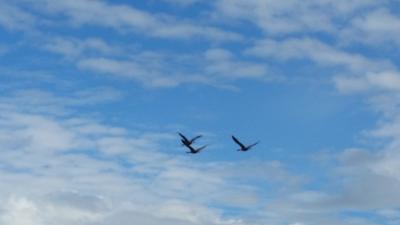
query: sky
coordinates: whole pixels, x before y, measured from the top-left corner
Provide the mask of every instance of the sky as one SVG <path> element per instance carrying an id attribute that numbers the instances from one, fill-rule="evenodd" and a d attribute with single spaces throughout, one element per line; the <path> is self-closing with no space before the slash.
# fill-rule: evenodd
<path id="1" fill-rule="evenodd" d="M 0 225 L 224 225 L 400 225 L 400 60 L 400 2 L 396 0 L 284 0 L 280 1 L 266 0 L 74 0 L 64 1 L 42 0 L 0 0 Z M 190 137 L 201 134 L 203 138 L 196 140 L 195 147 L 208 146 L 199 155 L 186 154 L 177 132 L 181 132 Z M 248 152 L 239 152 L 230 135 L 234 135 L 246 144 L 261 142 Z"/>

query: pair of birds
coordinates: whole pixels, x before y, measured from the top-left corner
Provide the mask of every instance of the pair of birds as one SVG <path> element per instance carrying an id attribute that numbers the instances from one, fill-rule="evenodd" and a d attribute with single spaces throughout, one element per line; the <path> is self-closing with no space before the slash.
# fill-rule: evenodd
<path id="1" fill-rule="evenodd" d="M 183 134 L 178 132 L 178 133 L 181 138 L 182 145 L 188 148 L 189 150 L 187 153 L 195 154 L 200 152 L 202 150 L 208 146 L 206 145 L 198 148 L 194 148 L 192 145 L 196 140 L 202 137 L 202 135 L 199 135 L 189 139 L 184 135 Z M 234 142 L 240 146 L 240 150 L 239 148 L 237 151 L 247 151 L 251 148 L 259 143 L 259 141 L 256 142 L 250 145 L 247 145 L 247 146 L 240 142 L 236 137 L 232 135 L 232 138 Z"/>

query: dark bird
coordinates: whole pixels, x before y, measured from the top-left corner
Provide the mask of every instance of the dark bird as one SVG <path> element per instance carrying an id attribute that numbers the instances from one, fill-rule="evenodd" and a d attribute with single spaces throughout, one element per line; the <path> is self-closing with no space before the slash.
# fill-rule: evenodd
<path id="1" fill-rule="evenodd" d="M 259 143 L 259 141 L 257 141 L 257 142 L 250 145 L 246 146 L 239 141 L 236 137 L 232 135 L 232 138 L 234 142 L 240 146 L 240 150 L 239 148 L 238 151 L 247 151 L 251 148 Z"/>
<path id="2" fill-rule="evenodd" d="M 188 138 L 181 133 L 178 132 L 179 136 L 181 137 L 181 141 L 183 145 L 187 146 L 193 144 L 197 139 L 202 137 L 202 135 L 195 136 L 195 137 L 189 140 Z"/>
<path id="3" fill-rule="evenodd" d="M 185 143 L 185 146 L 191 151 L 185 152 L 188 153 L 195 154 L 200 152 L 202 150 L 208 146 L 206 145 L 205 145 L 201 147 L 196 149 L 191 146 L 192 145 L 186 145 Z"/>

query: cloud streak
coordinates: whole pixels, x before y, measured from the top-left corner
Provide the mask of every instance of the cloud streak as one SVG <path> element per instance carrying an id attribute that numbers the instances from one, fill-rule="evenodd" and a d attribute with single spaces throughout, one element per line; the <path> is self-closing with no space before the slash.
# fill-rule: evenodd
<path id="1" fill-rule="evenodd" d="M 14 225 L 75 224 L 105 224 L 127 225 L 134 221 L 139 224 L 240 225 L 361 225 L 398 224 L 400 201 L 398 197 L 399 184 L 400 103 L 399 99 L 400 77 L 396 50 L 399 19 L 398 13 L 388 7 L 394 1 L 347 0 L 297 1 L 243 0 L 191 1 L 167 0 L 162 3 L 167 8 L 156 9 L 138 4 L 117 4 L 110 1 L 76 0 L 66 1 L 34 0 L 0 1 L 0 28 L 4 35 L 0 47 L 1 66 L 0 129 L 0 194 L 0 224 Z M 162 124 L 156 129 L 148 128 L 141 118 L 132 118 L 136 112 L 122 113 L 131 124 L 125 124 L 111 116 L 118 110 L 132 110 L 124 103 L 134 94 L 129 90 L 121 90 L 117 79 L 139 83 L 135 87 L 151 99 L 155 88 L 170 88 L 154 92 L 173 96 L 169 100 L 186 92 L 173 88 L 185 85 L 197 88 L 201 85 L 246 88 L 242 96 L 256 96 L 257 107 L 268 101 L 262 96 L 278 93 L 282 85 L 290 85 L 297 90 L 322 90 L 320 83 L 304 87 L 294 75 L 330 83 L 336 99 L 361 99 L 374 113 L 377 127 L 354 134 L 361 140 L 345 144 L 349 147 L 329 151 L 317 162 L 306 159 L 318 157 L 298 147 L 303 154 L 302 162 L 257 160 L 241 155 L 231 161 L 213 161 L 208 153 L 197 158 L 188 158 L 177 145 L 175 131 Z M 245 81 L 259 82 L 254 89 Z M 292 104 L 297 98 L 283 103 L 278 100 L 276 104 Z M 160 110 L 163 106 L 151 105 L 151 110 Z M 266 129 L 259 132 L 275 132 L 274 127 Z M 298 93 L 287 88 L 290 97 Z M 270 81 L 268 89 L 260 85 Z M 230 121 L 220 117 L 222 123 Z M 147 113 L 135 108 L 141 114 Z"/>
<path id="2" fill-rule="evenodd" d="M 26 0 L 22 0 L 13 5 L 3 2 L 3 6 L 8 8 L 7 13 L 2 15 L 0 19 L 1 24 L 10 29 L 17 29 L 23 27 L 30 27 L 32 28 L 43 25 L 48 26 L 55 26 L 56 24 L 47 20 L 43 19 L 32 13 L 28 13 L 21 9 L 18 5 L 23 4 L 32 6 L 39 15 L 42 14 L 54 18 L 60 22 L 71 27 L 94 26 L 105 28 L 110 28 L 121 33 L 132 33 L 160 38 L 177 39 L 181 39 L 202 38 L 215 41 L 238 41 L 242 40 L 242 36 L 235 32 L 223 30 L 213 26 L 204 25 L 193 22 L 181 22 L 178 18 L 161 14 L 159 15 L 150 13 L 127 5 L 117 4 L 110 4 L 105 1 L 95 1 L 87 0 L 81 1 L 57 2 L 45 0 L 36 1 Z M 34 24 L 30 21 L 39 21 Z M 62 15 L 60 18 L 56 15 Z M 18 20 L 12 18 L 20 18 Z"/>
<path id="3" fill-rule="evenodd" d="M 201 164 L 187 159 L 183 156 L 174 157 L 163 152 L 162 146 L 169 146 L 168 142 L 176 139 L 169 134 L 138 130 L 135 135 L 123 128 L 110 126 L 74 113 L 60 114 L 55 110 L 48 110 L 55 113 L 44 113 L 35 109 L 16 111 L 17 107 L 1 107 L 0 130 L 2 152 L 0 159 L 0 176 L 5 183 L 0 189 L 4 203 L 0 215 L 0 221 L 11 225 L 24 224 L 40 225 L 49 223 L 66 224 L 106 224 L 110 221 L 118 221 L 122 225 L 127 224 L 130 220 L 142 221 L 146 224 L 153 224 L 163 221 L 168 224 L 226 224 L 239 225 L 243 224 L 239 218 L 227 218 L 219 207 L 207 207 L 211 204 L 234 205 L 236 207 L 258 207 L 257 194 L 259 190 L 237 180 L 257 179 L 261 174 L 249 179 L 243 174 L 234 173 L 235 168 L 224 163 L 211 163 Z M 29 93 L 40 93 L 40 95 L 13 95 L 18 97 L 3 97 L 0 101 L 4 105 L 20 105 L 27 101 L 22 98 L 28 98 L 32 104 L 29 108 L 54 107 L 55 109 L 66 107 L 83 107 L 82 102 L 92 102 L 92 95 L 77 93 L 72 95 L 89 97 L 68 103 L 64 97 L 59 98 L 47 93 L 30 90 Z M 271 170 L 281 174 L 279 179 L 296 179 L 290 174 L 284 168 L 276 164 L 258 164 L 265 171 Z M 247 169 L 252 170 L 251 162 L 246 163 Z M 48 105 L 49 99 L 54 99 L 53 104 Z M 237 188 L 226 192 L 232 185 Z M 43 100 L 31 101 L 36 98 Z M 33 193 L 30 190 L 40 190 Z"/>

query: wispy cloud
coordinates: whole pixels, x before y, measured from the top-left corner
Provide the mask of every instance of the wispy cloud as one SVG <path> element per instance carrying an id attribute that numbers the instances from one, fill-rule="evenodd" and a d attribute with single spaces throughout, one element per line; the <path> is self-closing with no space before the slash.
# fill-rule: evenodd
<path id="1" fill-rule="evenodd" d="M 264 79 L 272 78 L 272 76 L 268 77 L 268 70 L 266 66 L 259 63 L 248 62 L 237 60 L 234 55 L 230 52 L 226 50 L 222 49 L 210 49 L 205 52 L 206 65 L 205 72 L 210 75 L 216 77 L 223 77 L 234 80 L 236 79 L 245 78 L 252 79 L 250 78 L 261 79 L 266 78 Z"/>
<path id="2" fill-rule="evenodd" d="M 0 97 L 0 109 L 18 112 L 40 113 L 55 114 L 59 114 L 63 115 L 71 113 L 70 108 L 79 106 L 98 104 L 117 100 L 121 98 L 121 92 L 111 88 L 99 87 L 98 88 L 88 89 L 84 91 L 77 91 L 72 94 L 67 94 L 64 96 L 56 96 L 51 93 L 35 89 L 17 91 L 10 97 Z"/>
<path id="3" fill-rule="evenodd" d="M 269 39 L 257 42 L 254 46 L 246 50 L 247 54 L 263 57 L 275 58 L 280 60 L 307 59 L 322 66 L 343 67 L 348 71 L 352 71 L 352 73 L 362 73 L 366 71 L 375 71 L 393 67 L 390 62 L 383 60 L 372 60 L 360 54 L 354 53 L 350 53 L 315 39 L 305 38 L 298 39 L 288 39 L 281 41 L 269 40 Z"/>
<path id="4" fill-rule="evenodd" d="M 339 91 L 346 93 L 353 92 L 378 91 L 400 91 L 400 73 L 397 71 L 383 71 L 376 73 L 368 73 L 364 76 L 353 77 L 345 76 L 339 76 L 334 78 L 335 83 Z"/>
<path id="5" fill-rule="evenodd" d="M 369 12 L 353 18 L 350 26 L 346 28 L 341 32 L 342 38 L 348 42 L 361 42 L 368 45 L 373 46 L 381 46 L 390 43 L 398 46 L 399 42 L 395 37 L 399 35 L 400 25 L 400 17 L 396 14 L 392 13 L 391 10 L 384 8 L 379 8 Z"/>
<path id="6" fill-rule="evenodd" d="M 248 224 L 295 225 L 370 225 L 399 223 L 400 149 L 400 77 L 396 49 L 391 47 L 398 45 L 399 15 L 391 6 L 394 1 L 352 0 L 309 0 L 305 1 L 237 0 L 198 1 L 164 0 L 165 8 L 150 8 L 157 3 L 119 3 L 103 0 L 75 0 L 67 1 L 35 0 L 0 1 L 0 32 L 4 33 L 0 46 L 1 67 L 0 128 L 0 194 L 0 224 L 14 225 L 75 224 L 138 224 L 241 225 Z M 172 89 L 183 84 L 241 88 L 243 81 L 289 81 L 294 70 L 303 76 L 306 67 L 312 79 L 325 80 L 336 88 L 335 99 L 352 99 L 352 94 L 371 110 L 361 122 L 376 123 L 376 127 L 354 132 L 360 140 L 349 143 L 338 143 L 346 146 L 325 153 L 317 162 L 306 160 L 317 156 L 299 147 L 303 161 L 290 162 L 263 159 L 270 152 L 254 153 L 262 159 L 249 158 L 244 153 L 226 161 L 214 160 L 208 155 L 193 158 L 178 147 L 175 131 L 164 124 L 157 125 L 157 130 L 143 123 L 143 118 L 134 118 L 137 109 L 142 116 L 148 112 L 125 104 L 125 94 L 132 96 L 131 90 L 122 90 L 112 78 L 136 82 L 137 91 L 144 95 L 157 93 L 170 100 L 190 89 Z M 257 107 L 263 107 L 265 94 L 280 94 L 280 84 L 273 83 L 267 91 L 258 82 L 256 90 L 247 89 L 246 93 L 258 98 Z M 294 81 L 289 84 L 298 90 L 308 89 L 322 91 L 320 86 L 304 86 Z M 187 97 L 178 100 L 196 109 L 198 103 Z M 260 128 L 259 133 L 275 132 L 276 127 Z M 108 117 L 129 110 L 124 119 Z M 335 137 L 326 137 L 322 144 L 331 145 Z M 278 100 L 290 105 L 299 99 Z M 165 106 L 150 105 L 152 111 L 160 110 Z M 225 100 L 234 102 L 238 96 L 229 95 Z M 194 109 L 193 117 L 205 116 Z M 218 123 L 225 124 L 230 121 L 220 117 Z M 352 122 L 342 129 L 355 129 Z M 254 113 L 240 112 L 243 118 Z M 285 133 L 283 142 L 291 141 Z M 155 91 L 158 86 L 170 89 Z M 282 71 L 282 78 L 273 71 Z M 370 121 L 370 112 L 377 121 Z M 276 126 L 291 122 L 279 121 Z M 303 134 L 309 135 L 308 125 Z"/>
<path id="7" fill-rule="evenodd" d="M 204 38 L 209 40 L 222 41 L 239 41 L 243 38 L 240 34 L 212 26 L 191 22 L 183 22 L 178 18 L 161 14 L 153 14 L 127 5 L 117 4 L 110 4 L 105 1 L 92 1 L 88 0 L 80 1 L 57 2 L 45 0 L 38 1 L 22 0 L 19 4 L 28 4 L 32 6 L 38 14 L 45 14 L 50 17 L 55 17 L 59 22 L 72 27 L 91 26 L 95 26 L 113 29 L 122 33 L 131 33 L 142 34 L 155 37 L 177 39 Z M 25 13 L 20 7 L 14 7 L 2 16 L 3 24 L 7 26 L 34 26 L 30 22 L 40 18 L 32 14 Z M 45 20 L 40 22 L 41 25 L 52 26 L 56 26 L 56 24 Z M 4 6 L 11 7 L 9 3 L 3 3 Z M 62 14 L 61 18 L 56 16 Z M 22 18 L 18 20 L 11 18 Z"/>
<path id="8" fill-rule="evenodd" d="M 176 54 L 169 52 L 155 52 L 135 49 L 134 47 L 124 49 L 119 45 L 113 45 L 100 39 L 92 38 L 83 40 L 60 38 L 53 38 L 42 47 L 48 51 L 59 54 L 75 64 L 78 69 L 134 80 L 139 82 L 149 87 L 175 87 L 182 84 L 189 83 L 195 83 L 207 85 L 220 86 L 232 85 L 231 83 L 240 79 L 250 79 L 269 81 L 281 80 L 282 78 L 269 72 L 267 66 L 261 63 L 256 63 L 237 58 L 233 53 L 225 49 L 219 48 L 206 50 L 202 55 L 194 54 Z"/>
<path id="9" fill-rule="evenodd" d="M 31 14 L 26 12 L 18 7 L 13 3 L 8 2 L 4 1 L 0 1 L 0 26 L 9 30 L 13 31 L 30 29 L 31 27 L 35 25 L 37 18 Z"/>
<path id="10" fill-rule="evenodd" d="M 376 2 L 370 0 L 366 1 L 355 0 L 353 1 L 334 1 L 330 0 L 320 1 L 313 0 L 307 1 L 289 1 L 281 2 L 266 0 L 256 0 L 252 1 L 240 0 L 229 1 L 225 0 L 216 1 L 217 17 L 221 15 L 234 20 L 248 21 L 255 25 L 269 35 L 278 35 L 296 33 L 308 33 L 319 32 L 332 33 L 336 32 L 340 29 L 338 25 L 344 22 L 356 12 L 363 9 L 376 5 Z"/>
<path id="11" fill-rule="evenodd" d="M 189 6 L 199 2 L 201 2 L 201 0 L 163 0 L 169 3 L 174 4 L 181 6 Z"/>
<path id="12" fill-rule="evenodd" d="M 20 224 L 29 220 L 31 224 L 55 223 L 62 224 L 80 223 L 85 224 L 105 224 L 114 219 L 123 224 L 134 218 L 147 224 L 152 224 L 162 220 L 172 224 L 243 224 L 240 219 L 227 219 L 218 207 L 207 207 L 211 204 L 220 205 L 228 204 L 237 207 L 258 207 L 258 190 L 244 180 L 262 178 L 264 173 L 252 174 L 253 178 L 247 177 L 244 171 L 251 170 L 271 171 L 277 178 L 276 182 L 283 182 L 298 179 L 276 163 L 255 164 L 244 161 L 242 173 L 237 174 L 235 166 L 224 163 L 212 163 L 200 164 L 181 156 L 173 157 L 163 152 L 170 141 L 175 140 L 170 134 L 151 131 L 136 131 L 135 134 L 121 127 L 110 126 L 74 113 L 67 115 L 46 113 L 36 110 L 17 111 L 18 107 L 0 107 L 2 114 L 0 118 L 0 142 L 3 147 L 1 158 L 0 177 L 7 183 L 1 187 L 3 205 L 0 215 L 0 221 L 9 224 Z M 0 99 L 2 105 L 21 105 L 31 101 L 31 108 L 53 108 L 84 107 L 84 102 L 93 102 L 92 97 L 82 98 L 76 101 L 63 97 L 53 96 L 49 93 L 33 91 Z M 73 96 L 92 96 L 94 92 L 88 95 L 86 91 L 73 94 Z M 33 195 L 29 194 L 31 189 L 40 190 Z M 236 188 L 227 192 L 232 185 Z M 29 187 L 21 183 L 29 183 Z"/>
<path id="13" fill-rule="evenodd" d="M 64 38 L 57 37 L 59 38 L 53 38 L 48 41 L 43 47 L 47 50 L 64 56 L 71 59 L 83 56 L 92 53 L 96 53 L 104 55 L 115 55 L 122 54 L 124 51 L 118 46 L 112 46 L 101 39 L 97 38 L 89 38 L 84 40 L 80 40 L 75 38 L 68 39 Z"/>

